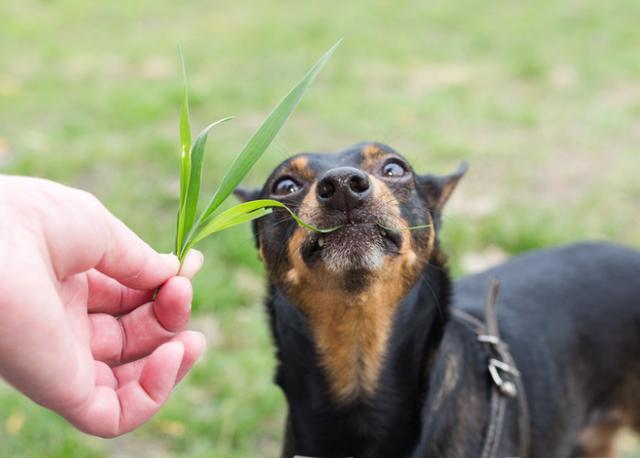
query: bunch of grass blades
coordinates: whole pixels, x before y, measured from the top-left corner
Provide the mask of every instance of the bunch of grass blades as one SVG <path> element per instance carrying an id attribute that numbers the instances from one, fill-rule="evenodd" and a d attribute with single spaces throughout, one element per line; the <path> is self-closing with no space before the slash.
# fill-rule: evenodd
<path id="1" fill-rule="evenodd" d="M 184 89 L 180 117 L 180 142 L 181 146 L 180 169 L 180 196 L 175 243 L 175 252 L 182 264 L 188 251 L 197 243 L 212 234 L 269 214 L 274 207 L 284 208 L 300 225 L 317 232 L 330 232 L 338 228 L 319 229 L 304 222 L 281 202 L 268 199 L 250 201 L 236 205 L 224 211 L 218 211 L 220 207 L 266 150 L 300 101 L 324 65 L 340 43 L 340 40 L 328 50 L 268 116 L 249 140 L 226 173 L 205 210 L 196 218 L 200 191 L 203 157 L 208 134 L 216 126 L 233 118 L 223 118 L 209 125 L 201 131 L 192 144 L 186 69 L 181 50 L 180 54 L 184 83 Z"/>

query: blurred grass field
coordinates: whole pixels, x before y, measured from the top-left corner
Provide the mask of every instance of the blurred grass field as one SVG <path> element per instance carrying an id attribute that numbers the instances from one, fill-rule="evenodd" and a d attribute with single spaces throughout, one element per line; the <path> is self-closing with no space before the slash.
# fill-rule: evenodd
<path id="1" fill-rule="evenodd" d="M 473 1 L 272 2 L 140 1 L 130 3 L 26 0 L 0 2 L 0 173 L 37 175 L 89 190 L 158 250 L 171 250 L 178 190 L 178 112 L 182 87 L 175 45 L 183 45 L 190 77 L 194 129 L 228 114 L 240 117 L 211 134 L 205 166 L 205 192 L 209 195 L 237 152 L 271 107 L 330 44 L 343 35 L 346 39 L 266 156 L 251 173 L 248 184 L 259 185 L 275 165 L 295 151 L 333 151 L 362 140 L 384 141 L 406 155 L 420 172 L 449 173 L 465 158 L 472 167 L 450 203 L 442 235 L 457 275 L 522 251 L 583 239 L 610 239 L 640 248 L 640 3 L 634 0 L 598 1 L 477 2 Z M 4 387 L 0 387 L 0 457 L 231 457 L 276 456 L 282 432 L 284 399 L 271 381 L 274 362 L 262 306 L 263 274 L 247 227 L 227 231 L 203 244 L 207 264 L 195 281 L 194 326 L 207 334 L 210 350 L 154 421 L 132 434 L 110 441 L 87 437 Z M 632 441 L 625 439 L 620 456 L 640 456 Z"/>

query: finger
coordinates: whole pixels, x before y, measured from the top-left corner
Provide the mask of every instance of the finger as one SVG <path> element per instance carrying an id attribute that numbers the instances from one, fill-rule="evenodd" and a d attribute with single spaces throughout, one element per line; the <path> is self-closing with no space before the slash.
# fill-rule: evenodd
<path id="1" fill-rule="evenodd" d="M 72 412 L 63 412 L 66 418 L 79 429 L 87 433 L 103 437 L 114 437 L 131 431 L 150 419 L 159 409 L 167 399 L 174 385 L 184 354 L 184 347 L 179 341 L 164 344 L 159 347 L 146 359 L 138 378 L 120 386 L 117 390 L 104 386 L 97 386 L 88 402 Z"/>
<path id="2" fill-rule="evenodd" d="M 176 379 L 176 383 L 180 381 L 189 371 L 204 351 L 206 344 L 204 335 L 199 332 L 193 331 L 185 331 L 173 337 L 172 341 L 180 341 L 184 347 L 184 355 Z M 139 378 L 140 374 L 145 363 L 145 359 L 139 359 L 113 368 L 113 372 L 119 386 L 123 385 Z"/>
<path id="3" fill-rule="evenodd" d="M 96 269 L 113 278 L 126 286 L 137 289 L 152 289 L 161 285 L 169 278 L 177 273 L 179 266 L 179 262 L 176 256 L 171 254 L 159 254 L 143 241 L 120 221 L 105 210 L 107 223 L 109 230 L 109 246 L 104 250 L 101 260 L 95 265 Z"/>
<path id="4" fill-rule="evenodd" d="M 143 241 L 123 223 L 109 212 L 96 198 L 85 192 L 44 180 L 34 180 L 30 198 L 37 207 L 38 219 L 43 236 L 38 242 L 42 250 L 48 254 L 53 270 L 59 279 L 94 268 L 115 279 L 126 286 L 137 289 L 152 289 L 160 285 L 177 273 L 179 262 L 175 256 L 159 254 Z"/>
<path id="5" fill-rule="evenodd" d="M 206 346 L 206 341 L 205 337 L 202 333 L 195 331 L 185 331 L 176 337 L 176 339 L 181 341 L 185 349 L 183 360 L 176 377 L 176 383 L 181 381 L 191 369 L 197 360 L 201 357 L 205 350 Z"/>
<path id="6" fill-rule="evenodd" d="M 204 259 L 202 252 L 192 249 L 187 254 L 179 271 L 179 275 L 191 279 L 196 275 L 203 265 Z"/>
<path id="7" fill-rule="evenodd" d="M 115 280 L 94 269 L 90 269 L 86 274 L 88 283 L 88 302 L 87 304 L 89 312 L 100 312 L 118 315 L 128 312 L 134 308 L 152 300 L 154 290 L 138 290 L 126 287 Z"/>
<path id="8" fill-rule="evenodd" d="M 91 349 L 94 358 L 113 366 L 145 356 L 152 352 L 157 346 L 171 339 L 176 333 L 186 328 L 190 315 L 192 294 L 191 283 L 185 277 L 172 277 L 160 291 L 155 302 L 146 304 L 117 319 L 110 315 L 100 313 L 90 314 L 89 318 L 92 326 Z"/>
<path id="9" fill-rule="evenodd" d="M 193 294 L 191 281 L 183 277 L 172 277 L 159 291 L 157 297 L 153 304 L 153 312 L 159 323 L 167 330 L 173 332 L 181 331 L 186 329 L 190 316 L 192 298 Z"/>

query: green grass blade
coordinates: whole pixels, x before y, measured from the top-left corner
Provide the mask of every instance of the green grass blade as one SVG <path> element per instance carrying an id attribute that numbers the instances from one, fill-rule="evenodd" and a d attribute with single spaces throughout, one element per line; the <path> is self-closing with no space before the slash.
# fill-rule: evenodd
<path id="1" fill-rule="evenodd" d="M 212 234 L 229 228 L 267 215 L 271 213 L 273 209 L 264 207 L 238 215 L 236 217 L 223 220 L 216 218 L 204 227 L 190 243 L 186 249 L 190 248 L 191 246 Z"/>
<path id="2" fill-rule="evenodd" d="M 255 202 L 262 202 L 264 206 L 277 207 L 285 209 L 296 222 L 299 225 L 314 232 L 321 233 L 329 233 L 334 231 L 340 228 L 342 226 L 337 226 L 326 228 L 319 228 L 308 223 L 304 221 L 294 213 L 294 212 L 281 202 L 269 199 L 262 200 L 254 201 Z"/>
<path id="3" fill-rule="evenodd" d="M 190 234 L 189 241 L 186 245 L 183 251 L 187 251 L 192 246 L 196 243 L 209 235 L 219 231 L 219 228 L 227 223 L 244 215 L 265 208 L 269 208 L 269 206 L 264 204 L 265 200 L 257 200 L 239 204 L 234 206 L 218 215 L 209 218 L 199 225 L 197 229 Z"/>
<path id="4" fill-rule="evenodd" d="M 250 221 L 270 213 L 272 208 L 281 208 L 287 211 L 296 222 L 301 226 L 318 233 L 330 233 L 340 228 L 340 226 L 325 228 L 319 228 L 305 222 L 284 204 L 278 201 L 269 199 L 260 199 L 239 204 L 217 215 L 210 217 L 201 224 L 189 239 L 184 248 L 180 253 L 182 257 L 194 244 L 212 234 L 244 222 Z"/>
<path id="5" fill-rule="evenodd" d="M 184 203 L 184 212 L 182 230 L 182 234 L 187 234 L 191 231 L 195 218 L 199 197 L 201 181 L 202 166 L 205 148 L 209 132 L 214 127 L 233 118 L 234 117 L 226 117 L 211 124 L 201 131 L 194 143 L 190 155 L 190 174 L 188 180 L 188 186 Z M 179 247 L 182 251 L 183 243 Z"/>
<path id="6" fill-rule="evenodd" d="M 251 221 L 253 220 L 269 214 L 273 211 L 271 208 L 260 208 L 260 209 L 253 211 L 240 215 L 233 219 L 227 221 L 223 223 L 218 224 L 218 231 L 226 229 L 242 223 Z"/>
<path id="7" fill-rule="evenodd" d="M 184 227 L 187 195 L 189 186 L 189 181 L 191 173 L 191 132 L 188 91 L 188 83 L 185 62 L 181 47 L 178 48 L 182 72 L 184 89 L 183 94 L 180 113 L 180 146 L 181 150 L 180 155 L 180 198 L 176 229 L 175 250 L 178 253 L 183 243 L 184 234 L 186 232 Z"/>
<path id="8" fill-rule="evenodd" d="M 340 226 L 325 228 L 319 228 L 305 222 L 283 203 L 282 202 L 270 199 L 260 199 L 239 204 L 214 217 L 209 219 L 210 222 L 219 218 L 223 220 L 235 217 L 240 214 L 256 210 L 260 208 L 280 208 L 285 209 L 296 222 L 301 226 L 318 233 L 329 233 L 337 230 Z"/>
<path id="9" fill-rule="evenodd" d="M 183 79 L 184 88 L 180 114 L 180 139 L 182 150 L 183 152 L 188 153 L 191 147 L 191 135 L 190 114 L 189 107 L 188 82 L 186 68 L 183 53 L 181 48 L 179 48 L 179 54 Z"/>
<path id="10" fill-rule="evenodd" d="M 215 216 L 213 216 L 204 221 L 206 226 L 216 221 L 223 222 L 234 219 L 240 215 L 263 208 L 273 207 L 272 202 L 278 202 L 266 199 L 258 200 L 244 202 L 236 205 Z"/>
<path id="11" fill-rule="evenodd" d="M 271 113 L 250 139 L 225 175 L 214 195 L 200 219 L 202 221 L 209 217 L 224 201 L 238 185 L 270 144 L 298 104 L 324 65 L 341 42 L 337 41 L 318 61 L 308 72 L 305 76 L 289 93 Z"/>

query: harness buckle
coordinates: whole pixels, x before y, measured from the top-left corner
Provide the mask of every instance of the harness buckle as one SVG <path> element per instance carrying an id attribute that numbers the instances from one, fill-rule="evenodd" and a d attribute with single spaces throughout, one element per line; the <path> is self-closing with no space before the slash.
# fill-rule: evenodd
<path id="1" fill-rule="evenodd" d="M 520 374 L 516 368 L 496 358 L 489 358 L 488 369 L 491 376 L 492 380 L 502 394 L 509 397 L 515 397 L 517 393 L 517 389 L 515 384 L 512 381 L 502 378 L 499 371 L 502 371 L 518 378 Z M 501 341 L 499 337 L 489 334 L 482 334 L 477 337 L 478 342 L 487 344 L 493 347 L 495 354 L 500 355 L 502 350 L 506 347 L 505 343 Z"/>
<path id="2" fill-rule="evenodd" d="M 516 385 L 512 381 L 502 378 L 499 371 L 505 372 L 515 377 L 519 377 L 520 375 L 519 371 L 513 367 L 501 361 L 494 358 L 489 359 L 488 369 L 491 376 L 492 380 L 497 387 L 501 394 L 510 397 L 515 397 L 517 393 Z"/>
<path id="3" fill-rule="evenodd" d="M 493 335 L 487 334 L 482 334 L 477 336 L 477 340 L 480 342 L 490 344 L 496 347 L 501 346 L 499 345 L 504 345 L 502 341 L 497 337 Z"/>

